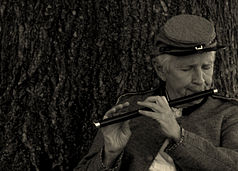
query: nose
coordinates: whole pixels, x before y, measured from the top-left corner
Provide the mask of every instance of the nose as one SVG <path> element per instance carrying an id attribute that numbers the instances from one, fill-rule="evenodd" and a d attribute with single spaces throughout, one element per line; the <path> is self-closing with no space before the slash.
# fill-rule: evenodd
<path id="1" fill-rule="evenodd" d="M 205 81 L 204 76 L 203 70 L 201 68 L 197 68 L 194 70 L 193 79 L 193 83 L 197 85 L 203 85 Z"/>

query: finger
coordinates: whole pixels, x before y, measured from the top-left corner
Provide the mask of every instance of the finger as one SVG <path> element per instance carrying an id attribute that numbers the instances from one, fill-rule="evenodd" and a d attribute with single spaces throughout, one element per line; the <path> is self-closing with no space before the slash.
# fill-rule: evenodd
<path id="1" fill-rule="evenodd" d="M 116 105 L 114 108 L 116 109 L 116 111 L 123 108 L 123 104 L 118 104 L 120 105 Z"/>
<path id="2" fill-rule="evenodd" d="M 152 111 L 139 110 L 138 112 L 143 115 L 149 117 L 153 119 L 160 120 L 161 115 L 159 113 L 151 112 Z"/>
<path id="3" fill-rule="evenodd" d="M 165 104 L 169 106 L 169 104 L 167 98 L 165 96 L 161 96 L 161 99 L 164 103 Z"/>
<path id="4" fill-rule="evenodd" d="M 120 105 L 117 105 L 112 108 L 106 112 L 106 115 L 109 115 L 114 113 L 118 110 L 123 108 L 123 104 L 118 104 Z"/>
<path id="5" fill-rule="evenodd" d="M 145 101 L 152 102 L 156 102 L 157 100 L 157 96 L 150 96 L 146 98 Z"/>
<path id="6" fill-rule="evenodd" d="M 105 113 L 105 115 L 108 115 L 112 113 L 116 112 L 116 108 L 114 107 L 112 108 Z"/>
<path id="7" fill-rule="evenodd" d="M 129 126 L 130 120 L 128 120 L 126 121 L 122 124 L 121 130 L 124 134 L 128 134 L 130 131 L 130 124 Z M 128 133 L 128 131 L 129 131 L 129 132 Z"/>
<path id="8" fill-rule="evenodd" d="M 154 119 L 159 122 L 161 126 L 166 125 L 168 121 L 168 116 L 164 115 L 161 113 L 154 112 L 142 110 L 139 110 L 138 112 L 143 115 L 151 118 Z"/>
<path id="9" fill-rule="evenodd" d="M 103 120 L 108 118 L 107 114 L 106 113 L 103 117 Z"/>
<path id="10" fill-rule="evenodd" d="M 158 97 L 162 97 L 166 99 L 167 100 L 165 96 L 150 96 L 148 97 L 147 97 L 145 101 L 149 101 L 154 102 L 156 101 Z"/>
<path id="11" fill-rule="evenodd" d="M 167 100 L 165 96 L 157 96 L 156 104 L 164 108 L 169 108 L 169 105 Z"/>
<path id="12" fill-rule="evenodd" d="M 125 102 L 124 104 L 123 102 L 123 107 L 127 107 L 131 104 L 129 102 Z"/>
<path id="13" fill-rule="evenodd" d="M 116 110 L 122 109 L 123 108 L 129 106 L 129 102 L 125 102 L 125 103 L 117 105 L 114 107 Z"/>
<path id="14" fill-rule="evenodd" d="M 146 101 L 158 104 L 158 105 L 162 106 L 166 105 L 167 107 L 169 105 L 167 100 L 165 96 L 151 96 L 147 98 L 146 98 L 145 102 Z"/>
<path id="15" fill-rule="evenodd" d="M 159 107 L 156 103 L 146 102 L 145 101 L 143 102 L 138 101 L 137 104 L 142 106 L 147 107 L 153 110 L 154 111 L 159 111 Z"/>
<path id="16" fill-rule="evenodd" d="M 125 103 L 117 105 L 112 108 L 105 113 L 106 116 L 108 116 L 112 117 L 113 115 L 114 113 L 115 115 L 115 112 L 125 107 L 129 106 L 129 102 L 125 102 Z"/>

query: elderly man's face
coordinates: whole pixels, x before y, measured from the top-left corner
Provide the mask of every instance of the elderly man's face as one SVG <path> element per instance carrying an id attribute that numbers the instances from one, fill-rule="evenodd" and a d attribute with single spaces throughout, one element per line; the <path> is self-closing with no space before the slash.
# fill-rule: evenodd
<path id="1" fill-rule="evenodd" d="M 206 90 L 211 88 L 213 72 L 213 69 L 215 57 L 215 52 L 208 52 L 206 53 L 198 54 L 180 57 L 177 57 L 173 56 L 171 60 L 171 63 L 169 67 L 169 71 L 164 74 L 164 78 L 166 82 L 166 88 L 171 99 L 173 99 L 181 97 L 198 92 Z M 200 101 L 196 101 L 192 103 L 197 103 Z"/>

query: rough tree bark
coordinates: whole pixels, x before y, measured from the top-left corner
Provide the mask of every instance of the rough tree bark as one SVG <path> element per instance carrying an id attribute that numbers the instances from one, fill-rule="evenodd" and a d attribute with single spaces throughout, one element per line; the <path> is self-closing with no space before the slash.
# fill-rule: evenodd
<path id="1" fill-rule="evenodd" d="M 30 0 L 26 1 L 14 0 L 0 0 L 0 106 L 0 170 L 71 170 L 88 150 L 96 132 L 92 124 L 93 120 L 101 118 L 106 110 L 115 103 L 117 97 L 125 92 L 146 90 L 154 87 L 156 82 L 155 73 L 151 67 L 150 54 L 153 47 L 154 36 L 157 30 L 167 19 L 176 14 L 187 13 L 201 15 L 213 21 L 216 27 L 218 43 L 227 45 L 226 50 L 217 53 L 216 70 L 214 77 L 214 84 L 224 96 L 237 97 L 238 88 L 237 79 L 237 58 L 238 2 L 234 0 L 190 0 L 124 0 L 120 1 L 112 0 L 60 0 L 50 1 Z"/>

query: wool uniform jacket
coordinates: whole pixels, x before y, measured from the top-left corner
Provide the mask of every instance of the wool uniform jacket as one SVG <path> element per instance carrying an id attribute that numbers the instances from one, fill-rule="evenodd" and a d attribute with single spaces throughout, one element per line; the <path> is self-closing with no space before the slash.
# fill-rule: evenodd
<path id="1" fill-rule="evenodd" d="M 238 171 L 238 101 L 218 96 L 210 96 L 203 103 L 191 110 L 190 114 L 184 115 L 176 120 L 183 129 L 184 127 L 184 140 L 178 145 L 166 149 L 165 152 L 171 156 L 176 166 L 176 170 L 189 171 Z M 130 126 L 132 134 L 126 147 L 125 148 L 121 157 L 113 170 L 119 171 L 148 171 L 161 146 L 166 138 L 161 132 L 159 123 L 152 119 L 144 116 L 143 116 L 130 120 Z M 75 170 L 76 171 L 96 171 L 109 170 L 102 166 L 102 163 L 101 155 L 103 147 L 103 135 L 99 129 L 93 144 L 89 152 L 79 163 Z M 140 93 L 133 93 L 124 95 L 119 98 L 117 104 L 123 103 L 129 101 L 130 105 L 128 108 L 122 109 L 128 111 L 138 109 L 136 102 L 143 100 L 147 97 L 154 95 L 164 95 L 157 89 L 151 91 Z"/>

